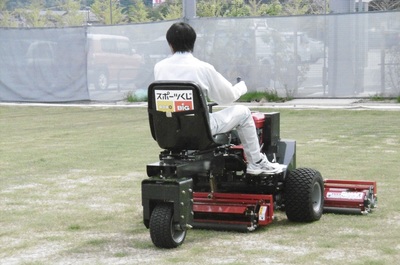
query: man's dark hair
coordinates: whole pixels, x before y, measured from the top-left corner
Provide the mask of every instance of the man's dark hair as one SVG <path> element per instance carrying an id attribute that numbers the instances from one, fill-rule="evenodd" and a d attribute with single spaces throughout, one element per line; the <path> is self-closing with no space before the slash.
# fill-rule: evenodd
<path id="1" fill-rule="evenodd" d="M 168 42 L 171 46 L 174 52 L 193 52 L 196 38 L 196 33 L 194 29 L 188 24 L 183 22 L 177 22 L 172 25 L 169 29 L 166 34 L 166 37 Z"/>

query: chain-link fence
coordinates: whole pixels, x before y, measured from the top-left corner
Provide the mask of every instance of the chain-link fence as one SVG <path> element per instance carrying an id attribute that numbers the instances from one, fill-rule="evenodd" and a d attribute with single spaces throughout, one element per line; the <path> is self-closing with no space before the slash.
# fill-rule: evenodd
<path id="1" fill-rule="evenodd" d="M 224 18 L 192 19 L 188 22 L 197 30 L 197 38 L 194 55 L 214 65 L 216 69 L 233 83 L 239 75 L 247 83 L 250 91 L 276 91 L 280 96 L 325 98 L 342 97 L 399 96 L 400 92 L 400 12 L 383 12 L 301 16 L 249 18 Z M 153 65 L 171 53 L 165 38 L 165 32 L 174 21 L 165 21 L 152 23 L 94 27 L 23 29 L 0 28 L 0 101 L 63 102 L 67 101 L 90 100 L 112 101 L 124 99 L 128 94 L 145 95 L 148 84 L 153 81 Z"/>

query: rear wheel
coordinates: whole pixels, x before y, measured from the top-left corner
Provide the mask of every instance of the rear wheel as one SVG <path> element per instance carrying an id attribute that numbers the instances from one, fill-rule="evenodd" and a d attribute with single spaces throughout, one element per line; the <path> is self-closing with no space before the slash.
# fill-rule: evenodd
<path id="1" fill-rule="evenodd" d="M 289 220 L 299 222 L 310 222 L 318 220 L 321 218 L 323 210 L 324 198 L 324 186 L 321 174 L 317 170 L 306 168 L 299 168 L 290 172 L 286 178 L 285 187 L 285 202 L 286 214 Z"/>
<path id="2" fill-rule="evenodd" d="M 173 204 L 163 203 L 159 203 L 154 209 L 151 215 L 149 225 L 151 238 L 154 245 L 161 248 L 175 248 L 182 244 L 185 239 L 186 235 L 186 230 L 182 230 L 174 224 L 173 211 Z"/>

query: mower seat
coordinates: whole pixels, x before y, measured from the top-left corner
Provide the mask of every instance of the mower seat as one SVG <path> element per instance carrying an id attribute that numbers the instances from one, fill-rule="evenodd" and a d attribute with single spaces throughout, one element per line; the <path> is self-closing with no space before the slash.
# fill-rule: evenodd
<path id="1" fill-rule="evenodd" d="M 215 137 L 212 135 L 209 124 L 209 112 L 205 97 L 200 87 L 195 82 L 179 81 L 157 81 L 150 84 L 148 91 L 148 111 L 151 133 L 154 140 L 156 140 L 160 148 L 174 151 L 187 150 L 204 150 L 216 147 L 220 145 L 229 143 L 229 137 L 219 135 Z"/>

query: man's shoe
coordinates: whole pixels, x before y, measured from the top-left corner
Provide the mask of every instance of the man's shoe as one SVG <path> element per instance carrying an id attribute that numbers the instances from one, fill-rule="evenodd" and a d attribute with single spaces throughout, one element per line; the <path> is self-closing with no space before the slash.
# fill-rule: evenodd
<path id="1" fill-rule="evenodd" d="M 267 174 L 274 174 L 283 172 L 286 168 L 286 165 L 284 165 L 277 163 L 272 163 L 268 161 L 267 157 L 263 154 L 262 155 L 262 159 L 258 162 L 254 164 L 249 164 L 247 167 L 247 173 L 252 175 Z"/>

